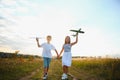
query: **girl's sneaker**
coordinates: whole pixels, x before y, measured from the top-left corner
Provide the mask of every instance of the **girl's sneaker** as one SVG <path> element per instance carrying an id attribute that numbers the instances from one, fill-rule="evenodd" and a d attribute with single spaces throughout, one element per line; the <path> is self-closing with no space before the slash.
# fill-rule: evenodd
<path id="1" fill-rule="evenodd" d="M 63 73 L 62 78 L 62 80 L 68 79 L 68 78 L 67 74 Z"/>

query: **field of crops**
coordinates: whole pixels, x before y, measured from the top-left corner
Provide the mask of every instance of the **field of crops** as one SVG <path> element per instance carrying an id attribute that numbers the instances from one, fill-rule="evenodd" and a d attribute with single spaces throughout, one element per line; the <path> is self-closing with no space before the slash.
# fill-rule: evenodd
<path id="1" fill-rule="evenodd" d="M 73 80 L 73 77 L 78 79 L 79 80 L 120 80 L 120 59 L 82 59 L 78 60 L 73 60 L 72 65 L 69 69 L 69 74 L 72 76 L 69 76 L 69 80 Z M 37 59 L 31 60 L 27 59 L 23 59 L 22 61 L 19 59 L 0 59 L 0 80 L 19 80 L 23 77 L 27 76 L 31 74 L 31 72 L 36 71 L 36 69 L 39 69 L 39 71 L 37 72 L 32 76 L 28 79 L 25 80 L 42 80 L 43 72 L 43 62 L 40 58 L 39 60 Z M 53 59 L 51 63 L 50 68 L 48 75 L 48 80 L 61 80 L 62 70 L 61 60 Z"/>
<path id="2" fill-rule="evenodd" d="M 120 59 L 87 59 L 83 60 L 77 60 L 73 61 L 73 66 L 75 70 L 76 67 L 76 70 L 81 71 L 83 71 L 83 73 L 87 73 L 85 77 L 86 78 L 82 78 L 84 76 L 80 75 L 78 75 L 78 77 L 81 76 L 81 77 L 83 80 L 87 80 L 85 79 L 89 80 L 91 77 L 91 79 L 94 78 L 94 80 L 120 80 Z M 91 76 L 86 76 L 89 75 Z"/>

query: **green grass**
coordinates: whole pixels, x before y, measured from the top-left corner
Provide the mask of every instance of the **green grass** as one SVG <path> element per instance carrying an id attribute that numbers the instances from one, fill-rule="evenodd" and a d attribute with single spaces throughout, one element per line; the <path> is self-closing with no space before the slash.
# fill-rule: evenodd
<path id="1" fill-rule="evenodd" d="M 120 80 L 120 59 L 81 59 L 77 60 L 73 60 L 72 62 L 72 66 L 69 69 L 69 73 L 70 73 L 81 80 Z M 32 76 L 30 80 L 41 80 L 41 79 L 43 75 L 43 61 L 41 60 L 36 60 L 32 59 L 34 60 L 24 59 L 0 59 L 0 80 L 18 80 L 23 77 L 28 75 L 32 72 L 37 70 L 35 69 L 39 69 L 39 70 L 36 74 Z M 51 80 L 61 80 L 61 76 L 63 72 L 62 71 L 62 67 L 61 60 L 57 60 L 53 59 L 50 65 L 50 67 L 48 75 L 48 79 Z M 69 80 L 73 80 L 72 79 L 69 75 Z"/>
<path id="2" fill-rule="evenodd" d="M 39 60 L 35 60 L 31 61 L 26 59 L 23 59 L 22 61 L 18 59 L 0 59 L 0 80 L 17 80 L 24 76 L 29 74 L 31 72 L 35 70 L 40 67 L 41 63 L 41 61 Z"/>

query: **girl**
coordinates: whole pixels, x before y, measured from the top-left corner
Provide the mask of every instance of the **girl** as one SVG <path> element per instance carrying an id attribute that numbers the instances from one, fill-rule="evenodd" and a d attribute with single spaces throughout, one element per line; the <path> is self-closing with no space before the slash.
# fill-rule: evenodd
<path id="1" fill-rule="evenodd" d="M 62 61 L 63 71 L 62 79 L 67 79 L 69 77 L 67 75 L 68 71 L 68 67 L 72 66 L 71 65 L 72 57 L 71 51 L 71 47 L 77 43 L 78 41 L 78 33 L 76 36 L 76 41 L 72 43 L 71 44 L 71 40 L 69 36 L 66 36 L 65 41 L 65 42 L 59 55 L 59 58 L 62 53 L 64 50 L 64 53 L 62 57 Z"/>

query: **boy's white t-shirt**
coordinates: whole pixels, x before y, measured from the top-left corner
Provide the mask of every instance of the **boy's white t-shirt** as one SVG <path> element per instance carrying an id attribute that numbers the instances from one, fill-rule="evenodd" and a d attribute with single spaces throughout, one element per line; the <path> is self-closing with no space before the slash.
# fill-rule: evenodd
<path id="1" fill-rule="evenodd" d="M 43 57 L 53 58 L 52 57 L 52 55 L 51 50 L 55 50 L 55 48 L 52 44 L 45 43 L 41 44 L 41 47 L 43 47 L 42 56 Z"/>

